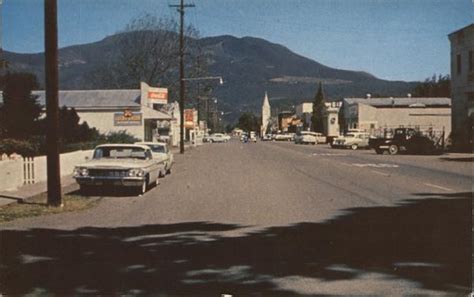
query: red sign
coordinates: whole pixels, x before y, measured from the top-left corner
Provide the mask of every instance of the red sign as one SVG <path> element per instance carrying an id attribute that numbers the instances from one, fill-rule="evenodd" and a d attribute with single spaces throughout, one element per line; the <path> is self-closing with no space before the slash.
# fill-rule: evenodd
<path id="1" fill-rule="evenodd" d="M 168 94 L 164 92 L 153 92 L 149 91 L 148 94 L 148 99 L 165 99 L 167 100 L 168 98 Z"/>
<path id="2" fill-rule="evenodd" d="M 185 109 L 184 112 L 184 124 L 186 128 L 194 128 L 194 118 L 195 110 L 191 109 Z"/>
<path id="3" fill-rule="evenodd" d="M 147 93 L 147 98 L 149 103 L 162 104 L 167 104 L 168 102 L 168 89 L 166 88 L 159 88 L 149 87 Z"/>

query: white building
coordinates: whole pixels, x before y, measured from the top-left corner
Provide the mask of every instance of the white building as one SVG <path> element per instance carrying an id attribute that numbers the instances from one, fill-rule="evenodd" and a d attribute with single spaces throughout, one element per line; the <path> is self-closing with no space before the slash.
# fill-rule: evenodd
<path id="1" fill-rule="evenodd" d="M 326 102 L 325 104 L 323 126 L 324 124 L 324 129 L 323 133 L 329 137 L 335 137 L 339 136 L 339 127 L 338 116 L 339 110 L 342 104 L 341 102 Z M 303 102 L 295 107 L 296 116 L 302 120 L 307 128 L 310 129 L 312 124 L 313 104 L 312 102 Z"/>
<path id="2" fill-rule="evenodd" d="M 95 127 L 101 133 L 117 132 L 125 130 L 128 133 L 141 140 L 148 141 L 156 141 L 158 136 L 167 136 L 170 140 L 170 144 L 177 145 L 176 139 L 179 139 L 179 109 L 176 102 L 165 106 L 164 111 L 156 110 L 148 106 L 149 102 L 142 96 L 143 90 L 139 89 L 121 90 L 61 90 L 58 95 L 59 107 L 67 106 L 66 107 L 75 109 L 80 119 L 80 123 L 87 122 L 90 127 Z M 32 94 L 37 95 L 39 104 L 45 106 L 46 100 L 45 95 L 45 91 L 33 91 Z"/>
<path id="3" fill-rule="evenodd" d="M 390 98 L 373 98 L 369 96 L 366 98 L 344 98 L 342 110 L 345 123 L 344 130 L 353 129 L 361 129 L 373 134 L 385 128 L 408 127 L 418 128 L 421 130 L 431 129 L 440 131 L 444 130 L 446 138 L 451 130 L 451 102 L 450 98 L 422 98 L 418 97 Z"/>
<path id="4" fill-rule="evenodd" d="M 264 101 L 263 99 L 262 108 L 262 122 L 260 134 L 262 137 L 265 133 L 266 134 L 268 128 L 269 128 L 271 117 L 271 107 L 269 103 L 267 92 L 265 92 Z"/>
<path id="5" fill-rule="evenodd" d="M 453 146 L 457 149 L 472 149 L 472 133 L 473 135 L 472 119 L 474 112 L 474 24 L 472 24 L 448 35 L 451 45 L 451 82 L 452 114 Z"/>

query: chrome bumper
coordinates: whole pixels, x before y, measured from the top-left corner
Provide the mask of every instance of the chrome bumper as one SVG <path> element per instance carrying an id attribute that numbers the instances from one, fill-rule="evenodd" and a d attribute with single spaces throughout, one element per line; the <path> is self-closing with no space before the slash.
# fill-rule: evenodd
<path id="1" fill-rule="evenodd" d="M 98 177 L 90 176 L 77 176 L 79 177 L 74 177 L 79 185 L 103 186 L 104 185 L 127 186 L 125 187 L 131 186 L 129 187 L 141 186 L 144 180 L 144 177 L 110 177 L 102 176 Z"/>

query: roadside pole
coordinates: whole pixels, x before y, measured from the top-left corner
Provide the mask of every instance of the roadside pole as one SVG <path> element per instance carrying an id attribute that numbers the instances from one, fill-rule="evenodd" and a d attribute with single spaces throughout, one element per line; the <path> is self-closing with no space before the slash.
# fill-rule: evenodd
<path id="1" fill-rule="evenodd" d="M 45 75 L 46 97 L 46 109 L 47 131 L 46 139 L 47 145 L 47 179 L 48 201 L 48 206 L 60 207 L 64 206 L 61 194 L 60 168 L 59 147 L 59 141 L 58 137 L 59 123 L 58 90 L 58 44 L 57 13 L 57 0 L 45 0 L 44 5 L 45 33 Z"/>

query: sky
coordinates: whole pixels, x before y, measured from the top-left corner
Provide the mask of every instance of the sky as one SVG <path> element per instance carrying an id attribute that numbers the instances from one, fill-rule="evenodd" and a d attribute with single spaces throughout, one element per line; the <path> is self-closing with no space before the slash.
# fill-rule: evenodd
<path id="1" fill-rule="evenodd" d="M 474 22 L 474 0 L 186 0 L 187 4 L 195 4 L 195 7 L 186 9 L 185 22 L 193 25 L 199 30 L 202 37 L 225 35 L 259 37 L 285 46 L 296 53 L 331 67 L 335 68 L 368 72 L 382 79 L 411 81 L 422 80 L 435 74 L 450 74 L 450 45 L 447 35 Z M 134 18 L 147 13 L 152 13 L 161 17 L 178 18 L 178 12 L 168 4 L 178 4 L 180 0 L 58 0 L 59 47 L 94 42 L 121 31 Z M 4 0 L 1 9 L 1 45 L 4 50 L 22 53 L 44 52 L 43 0 Z"/>

